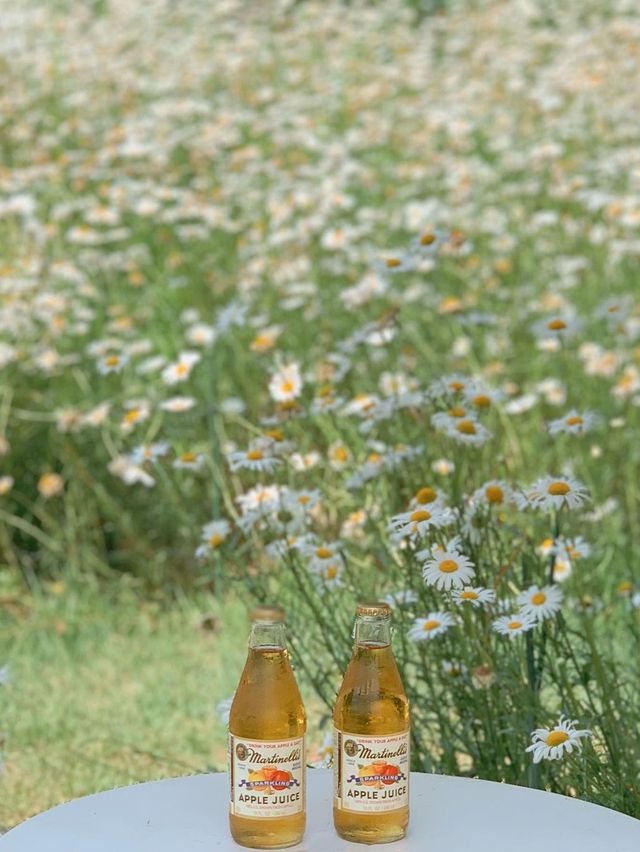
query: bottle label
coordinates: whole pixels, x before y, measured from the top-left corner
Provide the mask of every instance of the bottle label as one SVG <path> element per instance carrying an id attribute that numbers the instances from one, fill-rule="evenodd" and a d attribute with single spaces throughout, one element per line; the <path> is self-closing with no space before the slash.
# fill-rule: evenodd
<path id="1" fill-rule="evenodd" d="M 271 818 L 288 816 L 303 811 L 305 802 L 305 749 L 304 738 L 275 741 L 248 740 L 229 734 L 229 743 L 231 791 L 230 810 L 233 815 L 257 818 Z"/>
<path id="2" fill-rule="evenodd" d="M 409 805 L 410 738 L 409 731 L 393 735 L 363 736 L 334 729 L 334 797 L 336 807 L 347 811 L 364 812 L 381 812 L 394 810 Z"/>

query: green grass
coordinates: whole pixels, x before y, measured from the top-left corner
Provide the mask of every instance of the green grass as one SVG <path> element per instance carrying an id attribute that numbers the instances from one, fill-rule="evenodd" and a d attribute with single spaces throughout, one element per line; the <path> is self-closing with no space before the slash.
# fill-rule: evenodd
<path id="1" fill-rule="evenodd" d="M 204 594 L 163 607 L 152 601 L 140 602 L 130 590 L 114 587 L 99 595 L 94 588 L 75 589 L 56 583 L 51 590 L 21 600 L 13 596 L 0 612 L 0 661 L 9 661 L 12 682 L 0 687 L 0 734 L 6 767 L 0 778 L 0 830 L 6 830 L 23 819 L 66 800 L 105 789 L 142 781 L 225 768 L 227 734 L 215 711 L 215 702 L 233 693 L 245 656 L 246 608 L 238 600 L 227 600 L 223 606 Z M 202 617 L 215 616 L 216 630 L 202 629 Z"/>

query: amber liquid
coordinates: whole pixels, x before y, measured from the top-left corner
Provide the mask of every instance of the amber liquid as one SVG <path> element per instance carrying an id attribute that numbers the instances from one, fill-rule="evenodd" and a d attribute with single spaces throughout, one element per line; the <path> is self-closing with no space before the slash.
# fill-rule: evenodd
<path id="1" fill-rule="evenodd" d="M 273 741 L 303 737 L 306 729 L 306 718 L 303 703 L 290 664 L 287 652 L 284 648 L 265 647 L 251 647 L 230 712 L 229 730 L 232 735 L 249 739 Z M 304 833 L 306 816 L 304 809 L 299 813 L 284 817 L 262 818 L 253 818 L 229 814 L 230 830 L 235 841 L 243 846 L 262 849 L 275 849 L 287 847 L 300 842 Z"/>
<path id="2" fill-rule="evenodd" d="M 410 728 L 409 706 L 390 645 L 370 642 L 356 644 L 353 656 L 347 668 L 334 710 L 333 718 L 335 727 L 344 732 L 362 735 L 388 735 L 406 732 Z M 333 806 L 334 823 L 337 833 L 343 838 L 350 841 L 372 844 L 392 842 L 405 836 L 409 818 L 409 805 L 390 811 L 375 813 L 356 813 Z"/>

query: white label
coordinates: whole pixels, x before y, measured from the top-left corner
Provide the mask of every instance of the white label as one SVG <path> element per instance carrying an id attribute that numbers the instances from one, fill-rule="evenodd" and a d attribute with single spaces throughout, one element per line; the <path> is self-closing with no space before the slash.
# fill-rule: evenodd
<path id="1" fill-rule="evenodd" d="M 408 731 L 394 735 L 366 736 L 352 734 L 334 729 L 334 795 L 336 807 L 347 811 L 364 812 L 382 812 L 398 809 L 409 804 L 410 735 Z"/>
<path id="2" fill-rule="evenodd" d="M 288 816 L 303 811 L 305 802 L 305 754 L 304 737 L 279 741 L 263 741 L 240 738 L 229 734 L 231 790 L 230 809 L 234 815 L 258 818 L 271 818 Z"/>

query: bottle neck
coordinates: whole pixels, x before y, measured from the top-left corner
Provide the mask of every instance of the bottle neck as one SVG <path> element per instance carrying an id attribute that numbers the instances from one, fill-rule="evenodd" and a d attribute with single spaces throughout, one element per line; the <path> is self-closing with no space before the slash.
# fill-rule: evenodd
<path id="1" fill-rule="evenodd" d="M 355 647 L 362 646 L 372 646 L 381 647 L 390 645 L 391 641 L 391 621 L 389 617 L 358 616 L 356 619 L 354 635 Z"/>
<path id="2" fill-rule="evenodd" d="M 249 641 L 249 647 L 253 649 L 267 648 L 285 650 L 287 645 L 286 638 L 286 631 L 284 623 L 280 622 L 275 623 L 271 622 L 253 622 L 251 626 L 251 631 Z"/>

